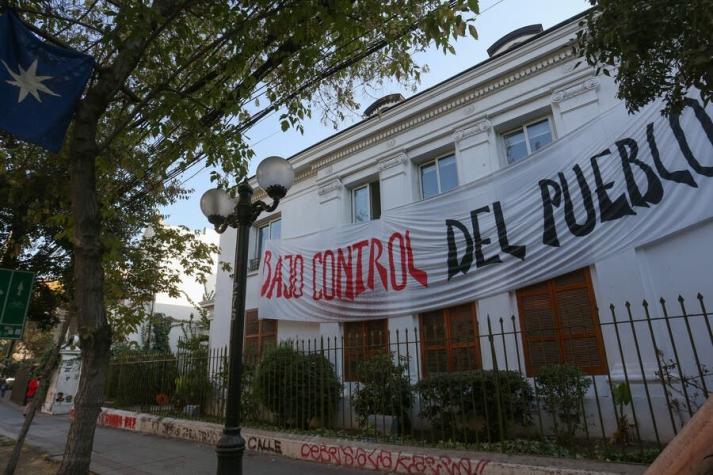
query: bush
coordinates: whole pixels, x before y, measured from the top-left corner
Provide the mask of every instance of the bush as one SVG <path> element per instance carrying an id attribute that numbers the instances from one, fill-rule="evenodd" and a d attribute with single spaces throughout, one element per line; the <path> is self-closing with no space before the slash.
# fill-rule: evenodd
<path id="1" fill-rule="evenodd" d="M 412 388 L 406 372 L 406 367 L 400 363 L 395 365 L 391 354 L 385 352 L 373 356 L 367 360 L 360 363 L 358 367 L 359 386 L 353 397 L 354 408 L 359 417 L 361 425 L 365 426 L 370 415 L 386 415 L 398 417 L 399 422 L 399 428 L 407 430 L 410 424 L 408 413 L 412 403 Z"/>
<path id="2" fill-rule="evenodd" d="M 515 426 L 525 426 L 530 424 L 530 410 L 532 399 L 532 392 L 528 383 L 519 373 L 512 371 L 475 370 L 463 372 L 435 375 L 422 380 L 415 386 L 421 400 L 420 415 L 430 422 L 433 428 L 442 437 L 471 440 L 478 438 L 486 438 L 492 440 L 508 438 Z"/>
<path id="3" fill-rule="evenodd" d="M 176 405 L 182 407 L 186 405 L 192 405 L 205 406 L 208 401 L 212 391 L 212 386 L 208 377 L 207 371 L 196 368 L 177 378 L 175 388 L 174 401 Z"/>
<path id="4" fill-rule="evenodd" d="M 554 425 L 554 430 L 559 440 L 564 441 L 571 440 L 583 421 L 583 398 L 592 381 L 586 377 L 578 368 L 565 364 L 563 365 L 549 365 L 541 367 L 535 379 L 538 396 L 543 402 L 545 408 L 553 415 Z"/>
<path id="5" fill-rule="evenodd" d="M 162 355 L 144 352 L 140 350 L 128 350 L 115 353 L 119 358 L 112 361 L 110 365 L 105 395 L 108 402 L 118 406 L 135 406 L 146 407 L 156 404 L 156 395 L 161 394 L 173 395 L 177 373 L 177 364 L 175 358 L 171 355 Z"/>
<path id="6" fill-rule="evenodd" d="M 262 405 L 273 413 L 278 424 L 301 428 L 318 425 L 323 425 L 330 421 L 336 412 L 341 386 L 331 363 L 321 354 L 302 354 L 286 344 L 270 350 L 259 363 L 255 377 L 255 392 Z"/>
<path id="7" fill-rule="evenodd" d="M 205 410 L 213 389 L 209 375 L 209 353 L 208 348 L 204 345 L 197 343 L 195 347 L 184 352 L 180 352 L 178 356 L 179 376 L 176 380 L 176 386 L 173 400 L 177 407 L 182 407 L 186 405 L 196 405 L 200 406 Z"/>

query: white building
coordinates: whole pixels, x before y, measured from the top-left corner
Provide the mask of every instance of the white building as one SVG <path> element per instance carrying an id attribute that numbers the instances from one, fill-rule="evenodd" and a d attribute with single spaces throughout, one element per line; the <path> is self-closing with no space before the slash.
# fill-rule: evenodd
<path id="1" fill-rule="evenodd" d="M 630 301 L 635 318 L 643 316 L 642 299 L 648 299 L 652 315 L 661 316 L 660 298 L 666 298 L 668 315 L 683 315 L 677 297 L 683 295 L 689 314 L 701 313 L 697 294 L 706 295 L 713 307 L 712 251 L 713 221 L 704 221 L 641 246 L 632 246 L 567 275 L 480 298 L 471 303 L 439 308 L 424 313 L 344 323 L 299 321 L 299 316 L 266 315 L 256 323 L 261 276 L 258 268 L 264 239 L 291 239 L 316 232 L 327 234 L 364 221 L 379 219 L 382 213 L 444 193 L 459 193 L 458 187 L 492 176 L 504 177 L 535 150 L 554 144 L 617 105 L 616 86 L 610 78 L 597 75 L 573 55 L 572 44 L 580 18 L 575 17 L 543 32 L 539 26 L 525 27 L 504 37 L 489 49 L 490 58 L 433 87 L 402 101 L 386 100 L 376 106 L 382 109 L 358 123 L 289 158 L 296 171 L 296 182 L 276 212 L 261 216 L 251 237 L 251 257 L 247 299 L 246 346 L 260 349 L 271 342 L 293 339 L 331 339 L 342 343 L 352 335 L 376 330 L 392 336 L 428 332 L 429 327 L 459 340 L 460 345 L 423 345 L 413 351 L 420 370 L 412 377 L 421 378 L 426 372 L 493 367 L 492 351 L 486 347 L 489 315 L 496 333 L 503 317 L 506 331 L 514 324 L 518 343 L 496 342 L 494 350 L 499 367 L 519 368 L 529 376 L 542 364 L 568 360 L 596 378 L 598 397 L 609 398 L 609 383 L 630 381 L 643 437 L 653 438 L 650 412 L 655 413 L 661 438 L 672 435 L 671 425 L 664 425 L 665 395 L 660 386 L 653 388 L 658 366 L 646 324 L 637 322 L 635 342 L 629 326 L 613 325 L 609 305 L 615 305 L 616 319 L 628 321 L 625 303 Z M 697 374 L 692 347 L 696 346 L 701 362 L 713 367 L 713 346 L 703 318 L 691 318 L 693 346 L 682 318 L 672 321 L 673 345 L 664 325 L 655 325 L 656 346 L 668 357 L 677 352 L 681 371 Z M 228 345 L 232 281 L 229 273 L 218 271 L 214 317 L 210 335 L 212 348 Z M 538 337 L 522 333 L 523 326 L 537 326 L 538 319 L 563 320 L 569 303 L 576 309 L 583 331 L 576 336 L 559 333 Z M 221 235 L 221 261 L 233 262 L 236 233 L 234 228 Z M 351 362 L 338 361 L 337 372 L 346 380 L 354 379 L 348 373 Z M 654 409 L 646 408 L 646 391 L 651 392 Z M 355 351 L 351 357 L 345 354 L 339 358 L 358 358 L 367 351 Z M 566 291 L 572 291 L 571 300 L 564 299 Z M 255 199 L 267 199 L 260 191 Z"/>

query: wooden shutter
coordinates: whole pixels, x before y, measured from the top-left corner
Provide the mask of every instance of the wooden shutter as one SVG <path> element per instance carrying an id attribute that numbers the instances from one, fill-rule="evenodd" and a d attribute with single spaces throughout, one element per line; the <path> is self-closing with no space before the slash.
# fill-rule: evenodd
<path id="1" fill-rule="evenodd" d="M 477 327 L 474 302 L 449 308 L 445 310 L 446 318 L 448 325 L 448 333 L 449 371 L 451 372 L 471 370 L 481 368 L 481 363 Z"/>
<path id="2" fill-rule="evenodd" d="M 425 313 L 420 316 L 420 324 L 423 374 L 425 376 L 432 374 L 444 373 L 448 371 L 448 360 L 447 335 L 444 312 L 440 310 Z"/>
<path id="3" fill-rule="evenodd" d="M 245 318 L 244 337 L 244 349 L 243 353 L 247 361 L 252 362 L 256 362 L 268 347 L 276 345 L 277 339 L 277 321 L 273 319 L 267 319 L 259 320 L 257 309 L 246 310 Z"/>
<path id="4" fill-rule="evenodd" d="M 344 377 L 346 381 L 358 381 L 358 366 L 361 362 L 377 353 L 381 352 L 388 351 L 388 323 L 386 319 L 351 322 L 344 323 Z"/>
<path id="5" fill-rule="evenodd" d="M 261 357 L 269 348 L 277 345 L 277 320 L 273 319 L 263 319 L 259 320 L 260 326 L 260 342 L 259 353 Z"/>
<path id="6" fill-rule="evenodd" d="M 481 361 L 474 302 L 444 309 L 420 314 L 421 347 L 423 375 L 478 369 L 481 365 Z"/>
<path id="7" fill-rule="evenodd" d="M 258 313 L 256 309 L 246 310 L 245 317 L 245 325 L 244 330 L 245 334 L 243 355 L 247 361 L 253 363 L 260 357 L 260 328 L 258 317 Z"/>
<path id="8" fill-rule="evenodd" d="M 530 287 L 518 290 L 517 294 L 527 374 L 534 377 L 542 366 L 551 364 L 568 363 L 576 366 L 588 374 L 606 374 L 606 364 L 589 271 L 585 268 Z"/>
<path id="9" fill-rule="evenodd" d="M 555 303 L 559 320 L 562 356 L 562 361 L 577 367 L 587 374 L 606 374 L 606 366 L 603 345 L 590 276 L 588 270 L 584 269 L 554 279 Z"/>

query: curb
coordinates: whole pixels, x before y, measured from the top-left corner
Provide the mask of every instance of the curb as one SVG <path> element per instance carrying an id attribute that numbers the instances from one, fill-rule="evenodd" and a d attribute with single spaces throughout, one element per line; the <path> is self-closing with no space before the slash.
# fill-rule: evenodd
<path id="1" fill-rule="evenodd" d="M 242 432 L 248 451 L 312 462 L 391 473 L 441 475 L 593 475 L 643 474 L 645 465 L 612 463 L 530 456 L 513 456 L 501 454 L 390 445 L 268 431 L 243 427 Z M 207 422 L 167 418 L 129 411 L 106 408 L 102 408 L 96 425 L 112 428 L 215 445 L 222 434 L 222 425 Z"/>

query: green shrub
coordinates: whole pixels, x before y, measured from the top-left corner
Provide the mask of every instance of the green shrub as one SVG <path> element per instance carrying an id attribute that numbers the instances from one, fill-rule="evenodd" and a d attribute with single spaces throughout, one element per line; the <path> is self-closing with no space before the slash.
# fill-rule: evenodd
<path id="1" fill-rule="evenodd" d="M 406 367 L 402 363 L 395 364 L 391 354 L 385 352 L 373 356 L 367 360 L 360 363 L 358 367 L 359 385 L 353 397 L 353 405 L 362 426 L 366 426 L 369 415 L 386 415 L 398 417 L 399 422 L 399 428 L 407 430 L 410 423 L 408 414 L 412 404 L 413 394 Z"/>
<path id="2" fill-rule="evenodd" d="M 545 409 L 549 411 L 553 417 L 555 435 L 562 441 L 572 440 L 577 430 L 583 422 L 583 398 L 592 382 L 575 366 L 564 364 L 562 365 L 549 365 L 541 367 L 535 379 L 538 396 L 543 402 Z"/>
<path id="3" fill-rule="evenodd" d="M 206 410 L 212 394 L 213 387 L 210 380 L 209 369 L 209 352 L 207 346 L 198 344 L 193 348 L 188 351 L 179 353 L 178 358 L 179 376 L 176 380 L 176 387 L 173 400 L 177 408 L 187 405 L 200 405 L 202 410 Z"/>
<path id="4" fill-rule="evenodd" d="M 325 425 L 330 421 L 336 412 L 341 386 L 331 363 L 321 354 L 316 353 L 304 355 L 288 345 L 282 345 L 270 350 L 259 363 L 255 377 L 255 392 L 261 404 L 274 414 L 277 424 L 301 428 L 318 425 Z"/>
<path id="5" fill-rule="evenodd" d="M 106 386 L 105 397 L 108 403 L 123 407 L 134 406 L 146 407 L 156 404 L 156 394 L 173 394 L 175 389 L 175 381 L 178 373 L 176 359 L 171 355 L 160 355 L 152 352 L 148 353 L 138 350 L 127 350 L 116 354 L 120 357 L 111 362 Z"/>
<path id="6" fill-rule="evenodd" d="M 209 399 L 212 391 L 212 386 L 208 377 L 207 371 L 199 369 L 195 369 L 180 376 L 176 379 L 176 383 L 174 397 L 174 401 L 177 406 L 194 405 L 205 406 Z"/>
<path id="7" fill-rule="evenodd" d="M 420 415 L 430 422 L 433 428 L 442 437 L 471 440 L 478 438 L 493 440 L 508 437 L 516 426 L 526 426 L 530 424 L 530 410 L 532 399 L 532 392 L 528 383 L 519 373 L 512 371 L 475 370 L 462 372 L 434 375 L 420 381 L 416 386 L 421 402 Z"/>

